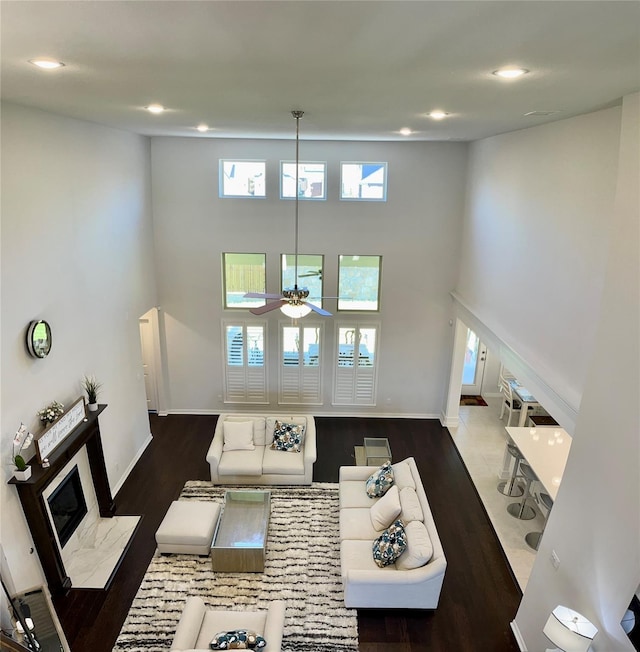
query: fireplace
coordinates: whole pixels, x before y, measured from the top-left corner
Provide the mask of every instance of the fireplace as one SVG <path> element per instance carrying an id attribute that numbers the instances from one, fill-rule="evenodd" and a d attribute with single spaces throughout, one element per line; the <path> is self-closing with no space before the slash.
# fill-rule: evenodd
<path id="1" fill-rule="evenodd" d="M 48 499 L 49 507 L 61 547 L 65 546 L 71 536 L 87 513 L 87 508 L 77 464 L 55 490 Z"/>

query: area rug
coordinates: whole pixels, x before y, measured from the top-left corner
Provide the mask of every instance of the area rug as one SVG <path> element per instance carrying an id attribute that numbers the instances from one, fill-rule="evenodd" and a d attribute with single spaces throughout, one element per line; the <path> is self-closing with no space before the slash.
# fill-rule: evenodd
<path id="1" fill-rule="evenodd" d="M 486 402 L 481 396 L 463 395 L 460 398 L 460 405 L 471 406 L 487 406 Z"/>
<path id="2" fill-rule="evenodd" d="M 339 517 L 338 483 L 315 483 L 309 487 L 271 487 L 271 512 L 264 573 L 217 573 L 212 570 L 210 558 L 187 555 L 154 556 L 146 573 L 115 645 L 114 651 L 139 652 L 165 652 L 169 649 L 186 599 L 192 595 L 200 595 L 209 607 L 239 610 L 265 610 L 270 600 L 285 600 L 286 607 L 282 652 L 358 652 L 357 611 L 345 608 L 340 574 Z M 210 500 L 222 503 L 225 488 L 212 486 L 209 482 L 190 481 L 184 487 L 180 500 Z"/>

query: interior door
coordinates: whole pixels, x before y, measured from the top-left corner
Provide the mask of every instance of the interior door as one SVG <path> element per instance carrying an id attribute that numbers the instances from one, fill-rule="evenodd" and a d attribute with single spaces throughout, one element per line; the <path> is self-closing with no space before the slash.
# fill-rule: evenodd
<path id="1" fill-rule="evenodd" d="M 481 391 L 485 368 L 486 354 L 486 347 L 471 329 L 467 329 L 466 343 L 461 392 L 462 395 L 480 395 Z"/>
<path id="2" fill-rule="evenodd" d="M 157 394 L 155 368 L 155 362 L 153 344 L 153 331 L 150 320 L 146 318 L 140 318 L 139 322 L 141 342 L 142 356 L 144 379 L 148 411 L 157 412 Z"/>

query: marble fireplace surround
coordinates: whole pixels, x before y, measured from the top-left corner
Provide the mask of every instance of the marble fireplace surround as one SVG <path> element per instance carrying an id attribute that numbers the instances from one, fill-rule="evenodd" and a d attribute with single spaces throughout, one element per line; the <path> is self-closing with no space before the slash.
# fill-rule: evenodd
<path id="1" fill-rule="evenodd" d="M 49 588 L 52 595 L 64 594 L 71 588 L 105 588 L 131 540 L 140 520 L 140 516 L 115 516 L 115 503 L 112 497 L 105 466 L 98 417 L 107 406 L 101 404 L 97 412 L 88 412 L 84 420 L 49 456 L 50 468 L 44 468 L 32 460 L 32 477 L 26 481 L 10 480 L 16 487 Z M 47 498 L 77 464 L 87 507 L 87 513 L 65 546 L 61 548 L 49 509 Z"/>

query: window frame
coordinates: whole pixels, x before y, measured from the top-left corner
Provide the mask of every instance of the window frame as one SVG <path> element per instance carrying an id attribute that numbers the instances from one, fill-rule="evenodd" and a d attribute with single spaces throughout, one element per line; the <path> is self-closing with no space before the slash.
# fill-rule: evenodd
<path id="1" fill-rule="evenodd" d="M 234 305 L 228 303 L 227 277 L 227 270 L 226 257 L 229 255 L 244 256 L 261 256 L 263 261 L 262 267 L 263 271 L 263 289 L 255 291 L 260 293 L 266 293 L 267 271 L 266 267 L 267 263 L 267 254 L 260 252 L 228 252 L 224 251 L 221 256 L 222 272 L 222 296 L 223 310 L 248 310 L 254 307 L 259 307 L 265 305 L 267 299 L 246 299 L 243 305 Z M 243 293 L 251 292 L 255 290 L 247 289 Z"/>
<path id="2" fill-rule="evenodd" d="M 373 202 L 387 202 L 388 180 L 388 162 L 378 161 L 340 161 L 340 184 L 339 197 L 340 201 Z M 382 193 L 382 197 L 361 197 L 345 196 L 344 187 L 345 167 L 346 165 L 371 166 L 382 166 L 384 170 L 383 174 Z"/>
<path id="3" fill-rule="evenodd" d="M 322 298 L 324 294 L 324 276 L 325 272 L 324 261 L 324 254 L 302 254 L 298 253 L 298 268 L 300 268 L 300 258 L 313 257 L 320 259 L 320 276 L 319 280 L 320 286 L 320 296 L 318 297 L 312 295 L 311 290 L 305 283 L 305 278 L 301 279 L 298 275 L 298 287 L 306 287 L 310 290 L 309 299 L 313 304 L 322 308 Z M 284 276 L 284 265 L 286 258 L 284 257 L 295 258 L 295 254 L 290 254 L 280 253 L 280 290 L 281 292 L 290 287 L 293 287 L 293 283 L 290 285 L 285 285 Z M 317 268 L 316 264 L 310 267 Z"/>
<path id="4" fill-rule="evenodd" d="M 298 179 L 300 179 L 300 166 L 309 165 L 322 165 L 323 169 L 322 196 L 315 197 L 313 196 L 300 196 L 297 198 L 301 201 L 327 201 L 327 161 L 298 161 Z M 291 165 L 295 167 L 296 160 L 281 160 L 279 177 L 280 183 L 280 199 L 286 201 L 295 200 L 295 195 L 289 196 L 284 194 L 284 165 Z"/>
<path id="5" fill-rule="evenodd" d="M 267 193 L 267 163 L 266 159 L 251 159 L 221 158 L 219 161 L 219 198 L 224 199 L 251 199 L 255 200 L 260 199 L 266 199 Z M 241 164 L 244 163 L 260 163 L 263 165 L 264 187 L 264 194 L 260 195 L 242 194 L 229 194 L 225 193 L 225 179 L 226 177 L 224 167 L 225 163 Z"/>
<path id="6" fill-rule="evenodd" d="M 339 254 L 338 259 L 338 267 L 337 282 L 338 296 L 336 308 L 337 312 L 346 313 L 379 313 L 381 310 L 381 287 L 382 279 L 383 255 L 373 254 Z M 368 308 L 340 307 L 341 300 L 345 301 L 341 289 L 342 258 L 349 258 L 353 259 L 357 257 L 360 258 L 377 258 L 379 262 L 378 267 L 378 277 L 376 299 L 376 308 Z"/>

